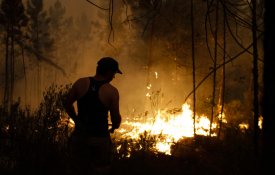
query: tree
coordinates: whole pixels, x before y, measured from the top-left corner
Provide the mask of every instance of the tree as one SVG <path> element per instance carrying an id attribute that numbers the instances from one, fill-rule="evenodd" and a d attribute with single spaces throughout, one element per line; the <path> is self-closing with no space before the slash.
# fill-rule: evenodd
<path id="1" fill-rule="evenodd" d="M 275 118 L 274 103 L 275 95 L 274 91 L 275 87 L 275 75 L 275 60 L 274 58 L 275 54 L 274 48 L 275 36 L 275 28 L 273 24 L 275 13 L 274 14 L 275 5 L 275 1 L 265 0 L 264 29 L 265 34 L 264 35 L 264 69 L 263 80 L 264 84 L 263 107 L 263 134 L 264 138 L 263 163 L 263 168 L 264 174 L 275 174 L 274 170 L 275 144 Z"/>
<path id="2" fill-rule="evenodd" d="M 49 25 L 50 19 L 47 14 L 43 9 L 43 0 L 29 0 L 27 1 L 27 5 L 26 14 L 27 14 L 29 18 L 28 35 L 30 46 L 37 54 L 32 54 L 36 58 L 35 61 L 37 74 L 32 74 L 35 78 L 35 84 L 34 84 L 36 88 L 34 90 L 36 98 L 33 96 L 33 100 L 38 100 L 42 95 L 42 90 L 43 84 L 41 83 L 45 81 L 42 80 L 42 75 L 43 73 L 41 63 L 41 59 L 40 55 L 49 56 L 53 51 L 53 40 L 50 34 L 49 29 Z"/>
<path id="3" fill-rule="evenodd" d="M 61 49 L 66 46 L 64 44 L 66 34 L 65 36 L 66 23 L 65 16 L 66 10 L 59 0 L 55 0 L 57 1 L 49 8 L 49 15 L 51 19 L 50 24 L 49 22 L 50 32 L 52 33 L 54 45 L 53 44 L 54 50 L 54 57 L 55 55 L 54 61 L 59 65 L 61 60 L 57 59 L 62 57 Z M 57 81 L 58 77 L 58 74 L 56 70 L 53 70 L 53 75 L 50 76 L 54 77 L 54 81 Z"/>
<path id="4" fill-rule="evenodd" d="M 50 28 L 54 41 L 54 52 L 55 60 L 60 66 L 65 67 L 70 76 L 74 76 L 76 74 L 77 66 L 79 66 L 79 63 L 83 66 L 85 55 L 86 51 L 91 49 L 91 43 L 95 36 L 99 37 L 98 36 L 101 31 L 97 29 L 96 24 L 91 21 L 87 16 L 85 12 L 80 12 L 78 16 L 70 16 L 70 14 L 66 13 L 66 9 L 60 0 L 56 0 L 54 4 L 50 6 L 49 11 L 49 15 L 51 19 L 49 24 Z M 62 75 L 62 77 L 54 70 L 52 77 L 54 77 L 52 80 L 59 83 L 66 81 Z M 94 25 L 93 32 L 97 35 L 91 35 L 92 31 L 92 27 L 93 23 Z M 101 44 L 96 43 L 97 46 Z"/>
<path id="5" fill-rule="evenodd" d="M 135 26 L 135 30 L 142 33 L 143 40 L 148 43 L 148 55 L 144 57 L 149 59 L 148 67 L 153 66 L 152 62 L 157 63 L 169 58 L 171 62 L 177 62 L 178 65 L 185 70 L 191 70 L 191 43 L 190 16 L 189 4 L 193 2 L 194 6 L 195 19 L 191 21 L 195 23 L 196 28 L 194 32 L 195 38 L 196 52 L 196 78 L 202 77 L 202 80 L 197 82 L 191 93 L 187 95 L 186 100 L 192 94 L 203 84 L 208 87 L 205 81 L 213 75 L 213 93 L 208 96 L 213 99 L 211 115 L 213 120 L 223 121 L 219 117 L 223 115 L 223 111 L 231 111 L 222 106 L 236 100 L 241 103 L 245 102 L 245 95 L 249 93 L 251 97 L 249 102 L 242 105 L 242 115 L 227 116 L 236 119 L 234 124 L 239 124 L 239 121 L 246 122 L 252 118 L 252 93 L 254 89 L 254 97 L 255 101 L 254 110 L 258 113 L 256 107 L 259 105 L 255 97 L 259 95 L 257 88 L 252 89 L 250 84 L 253 74 L 251 74 L 253 55 L 255 64 L 260 60 L 261 54 L 261 48 L 256 43 L 260 41 L 262 34 L 261 26 L 263 9 L 261 8 L 262 0 L 257 0 L 257 4 L 256 19 L 252 19 L 252 1 L 234 0 L 229 0 L 223 1 L 217 0 L 213 1 L 203 0 L 185 1 L 175 0 L 167 1 L 157 0 L 145 1 L 147 0 L 129 1 L 123 1 L 126 8 L 126 22 L 131 23 L 131 26 Z M 242 85 L 233 82 L 232 76 L 228 76 L 227 82 L 225 82 L 225 75 L 232 72 Z M 116 14 L 109 8 L 104 8 L 96 4 L 92 4 L 103 10 L 109 11 L 109 14 Z M 163 47 L 162 43 L 166 43 L 166 47 L 162 53 L 157 55 L 159 51 Z M 257 129 L 257 116 L 260 114 L 255 114 L 254 128 Z M 208 88 L 205 88 L 197 94 L 204 94 Z M 217 73 L 219 68 L 223 68 L 220 77 Z M 258 71 L 254 63 L 254 74 Z M 254 86 L 259 83 L 256 76 Z M 220 88 L 219 94 L 214 91 Z M 215 103 L 216 99 L 219 99 L 219 104 Z M 200 109 L 204 110 L 207 108 L 198 108 L 198 113 Z M 110 4 L 116 1 L 109 0 Z M 225 92 L 225 83 L 228 83 Z M 252 30 L 252 22 L 255 26 Z M 225 73 L 225 65 L 228 66 Z M 170 73 L 174 69 L 169 69 Z M 252 129 L 254 125 L 249 125 Z M 113 31 L 115 28 L 110 27 Z M 246 111 L 249 115 L 244 114 Z M 237 65 L 234 69 L 234 64 Z M 203 100 L 196 100 L 199 102 Z"/>
<path id="6" fill-rule="evenodd" d="M 15 77 L 15 67 L 14 69 L 16 58 L 16 48 L 17 50 L 19 45 L 16 42 L 22 40 L 23 35 L 23 31 L 22 28 L 27 26 L 27 18 L 25 14 L 24 13 L 25 10 L 23 5 L 22 0 L 3 0 L 1 4 L 0 20 L 1 18 L 0 25 L 2 25 L 4 29 L 4 31 L 3 35 L 5 42 L 5 76 L 4 99 L 4 106 L 5 112 L 9 113 L 10 111 L 11 104 L 13 103 L 14 85 Z"/>

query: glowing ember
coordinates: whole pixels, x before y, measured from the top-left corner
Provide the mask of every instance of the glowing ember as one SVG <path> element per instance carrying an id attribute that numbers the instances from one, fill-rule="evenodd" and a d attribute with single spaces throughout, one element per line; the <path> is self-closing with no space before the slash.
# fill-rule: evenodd
<path id="1" fill-rule="evenodd" d="M 248 130 L 250 126 L 249 125 L 249 124 L 243 122 L 239 124 L 239 128 L 242 130 Z M 262 129 L 263 119 L 263 118 L 261 115 L 258 120 L 258 125 L 259 129 Z"/>
<path id="2" fill-rule="evenodd" d="M 245 130 L 247 130 L 249 127 L 249 125 L 245 123 L 240 123 L 242 124 L 239 124 L 240 129 Z"/>
<path id="3" fill-rule="evenodd" d="M 150 133 L 150 135 L 154 135 L 159 136 L 161 135 L 161 139 L 157 137 L 157 142 L 154 148 L 158 151 L 168 154 L 172 154 L 170 148 L 172 144 L 176 142 L 185 137 L 193 137 L 194 135 L 193 112 L 190 108 L 189 104 L 186 103 L 182 105 L 182 112 L 179 114 L 171 114 L 166 111 L 158 111 L 156 116 L 144 122 L 134 122 L 126 121 L 122 124 L 121 129 L 117 130 L 122 134 L 123 137 L 129 137 L 132 139 L 137 139 L 145 132 Z M 196 116 L 196 124 L 195 122 L 196 130 L 196 135 L 209 135 L 210 121 L 206 116 Z M 218 125 L 214 123 L 212 125 L 212 129 L 215 129 Z M 210 136 L 216 136 L 215 132 Z"/>
<path id="4" fill-rule="evenodd" d="M 263 118 L 264 117 L 260 116 L 258 121 L 258 125 L 261 130 L 262 128 L 263 122 Z"/>
<path id="5" fill-rule="evenodd" d="M 158 79 L 158 72 L 155 72 L 155 78 Z"/>

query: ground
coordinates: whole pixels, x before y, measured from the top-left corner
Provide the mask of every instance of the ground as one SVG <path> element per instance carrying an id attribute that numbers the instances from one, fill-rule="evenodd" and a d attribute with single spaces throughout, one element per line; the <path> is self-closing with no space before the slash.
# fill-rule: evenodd
<path id="1" fill-rule="evenodd" d="M 242 143 L 234 143 L 235 146 L 227 145 L 223 142 L 216 142 L 212 141 L 207 143 L 206 141 L 201 141 L 195 144 L 190 142 L 188 144 L 185 142 L 179 143 L 173 147 L 172 155 L 159 154 L 155 154 L 149 151 L 136 151 L 128 158 L 116 158 L 113 162 L 112 174 L 116 175 L 138 175 L 142 174 L 155 175 L 153 174 L 162 175 L 180 175 L 184 174 L 191 175 L 221 175 L 219 174 L 228 175 L 242 175 L 246 174 L 251 175 L 261 174 L 260 171 L 259 160 L 254 152 L 252 152 L 250 147 Z M 26 156 L 21 160 L 11 160 L 7 154 L 4 160 L 3 155 L 1 161 L 2 165 L 0 175 L 8 174 L 25 174 L 32 175 L 30 174 L 49 175 L 61 174 L 68 175 L 79 174 L 79 172 L 74 172 L 70 171 L 70 167 L 68 165 L 69 158 L 62 150 L 45 154 L 35 149 L 30 149 L 34 152 L 22 153 Z M 6 162 L 6 168 L 3 167 L 3 162 Z"/>

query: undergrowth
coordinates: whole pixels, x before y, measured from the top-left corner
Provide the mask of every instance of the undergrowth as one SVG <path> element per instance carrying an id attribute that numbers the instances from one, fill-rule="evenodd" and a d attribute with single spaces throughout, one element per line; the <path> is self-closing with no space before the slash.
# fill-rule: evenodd
<path id="1" fill-rule="evenodd" d="M 42 101 L 37 109 L 33 111 L 26 107 L 22 107 L 19 100 L 12 105 L 10 114 L 5 116 L 3 106 L 0 106 L 0 125 L 1 129 L 0 138 L 0 174 L 14 173 L 41 174 L 53 174 L 53 170 L 57 174 L 66 173 L 65 169 L 67 168 L 69 157 L 68 140 L 73 128 L 68 117 L 65 112 L 64 104 L 70 85 L 62 86 L 52 85 L 44 92 Z M 209 171 L 218 174 L 226 170 L 229 171 L 232 167 L 232 174 L 238 174 L 246 171 L 249 166 L 254 164 L 250 163 L 254 158 L 254 147 L 251 140 L 253 133 L 249 131 L 244 132 L 233 126 L 228 125 L 223 128 L 223 134 L 221 139 L 198 136 L 194 138 L 183 139 L 173 145 L 171 148 L 172 155 L 168 156 L 155 150 L 156 143 L 160 136 L 156 136 L 152 135 L 148 132 L 141 133 L 138 139 L 124 138 L 113 138 L 114 146 L 114 159 L 118 168 L 117 172 L 121 174 L 126 171 L 140 171 L 127 164 L 124 165 L 125 161 L 141 166 L 148 166 L 160 169 L 162 162 L 166 166 L 175 160 L 180 162 L 186 172 L 198 171 L 198 167 L 205 168 L 206 166 Z M 158 162 L 158 166 L 152 162 Z M 206 164 L 201 167 L 201 163 Z"/>

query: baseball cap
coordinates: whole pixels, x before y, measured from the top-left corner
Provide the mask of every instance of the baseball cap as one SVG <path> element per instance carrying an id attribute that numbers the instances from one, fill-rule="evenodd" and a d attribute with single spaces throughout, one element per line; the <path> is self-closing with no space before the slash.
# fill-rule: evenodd
<path id="1" fill-rule="evenodd" d="M 121 70 L 119 69 L 119 65 L 117 61 L 114 58 L 110 57 L 104 57 L 100 59 L 97 63 L 97 65 L 101 68 L 105 70 L 112 70 L 116 72 L 117 73 L 122 74 Z"/>

